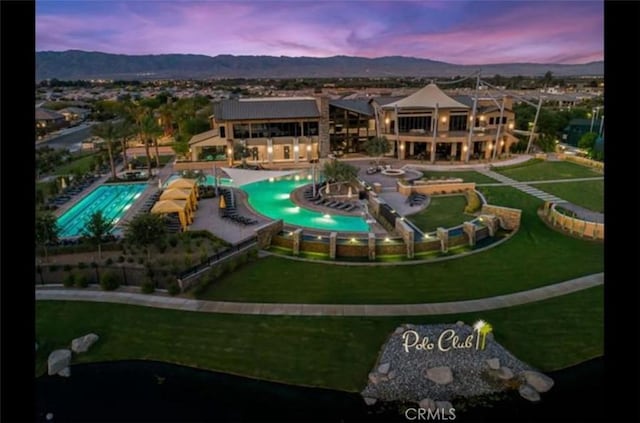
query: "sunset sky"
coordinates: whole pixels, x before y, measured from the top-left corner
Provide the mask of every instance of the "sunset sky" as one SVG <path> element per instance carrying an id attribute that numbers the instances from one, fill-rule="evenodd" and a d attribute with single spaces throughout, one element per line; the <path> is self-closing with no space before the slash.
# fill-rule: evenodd
<path id="1" fill-rule="evenodd" d="M 294 1 L 187 1 L 131 0 L 127 1 L 37 0 L 36 5 L 36 51 L 62 51 L 72 49 L 134 55 L 176 53 L 214 55 L 220 54 L 325 57 L 339 55 L 374 57 L 399 55 L 425 58 L 459 64 L 483 64 L 509 62 L 527 62 L 572 64 L 604 60 L 603 1 L 446 1 Z"/>

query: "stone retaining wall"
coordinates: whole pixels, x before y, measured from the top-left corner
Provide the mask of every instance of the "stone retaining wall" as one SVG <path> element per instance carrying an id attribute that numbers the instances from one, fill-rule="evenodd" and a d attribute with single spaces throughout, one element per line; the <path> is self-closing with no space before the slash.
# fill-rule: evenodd
<path id="1" fill-rule="evenodd" d="M 272 243 L 273 238 L 283 230 L 284 225 L 282 220 L 277 220 L 259 228 L 255 231 L 257 238 L 258 248 L 265 249 L 269 247 Z"/>
<path id="2" fill-rule="evenodd" d="M 521 215 L 522 211 L 518 209 L 492 205 L 487 204 L 483 204 L 481 211 L 482 214 L 494 215 L 498 218 L 500 222 L 500 226 L 504 229 L 509 230 L 513 230 L 517 229 L 520 225 Z"/>
<path id="3" fill-rule="evenodd" d="M 457 193 L 475 189 L 476 184 L 473 182 L 454 182 L 432 183 L 428 183 L 416 185 L 405 185 L 398 181 L 397 186 L 398 192 L 399 192 L 407 197 L 413 193 L 418 193 L 427 195 L 444 194 Z"/>
<path id="4" fill-rule="evenodd" d="M 565 215 L 556 210 L 556 204 L 550 202 L 546 202 L 543 211 L 544 218 L 555 227 L 558 227 L 572 234 L 585 238 L 596 240 L 604 240 L 604 223 L 599 223 L 587 221 Z"/>

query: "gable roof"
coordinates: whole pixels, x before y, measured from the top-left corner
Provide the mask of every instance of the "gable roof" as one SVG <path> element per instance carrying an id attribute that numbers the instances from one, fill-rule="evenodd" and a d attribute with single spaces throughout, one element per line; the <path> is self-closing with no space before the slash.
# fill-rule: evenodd
<path id="1" fill-rule="evenodd" d="M 202 141 L 210 138 L 214 138 L 219 137 L 219 129 L 215 128 L 217 129 L 212 129 L 192 136 L 188 143 L 190 145 L 201 142 Z"/>
<path id="2" fill-rule="evenodd" d="M 314 98 L 298 98 L 275 98 L 253 99 L 231 100 L 224 100 L 214 105 L 214 115 L 216 119 L 223 120 L 241 120 L 264 119 L 310 118 L 320 118 L 320 112 Z"/>
<path id="3" fill-rule="evenodd" d="M 335 107 L 355 112 L 361 114 L 369 116 L 373 116 L 374 112 L 373 108 L 368 100 L 350 100 L 341 99 L 339 100 L 330 100 L 328 105 Z"/>
<path id="4" fill-rule="evenodd" d="M 52 110 L 47 109 L 43 108 L 36 108 L 35 111 L 35 119 L 38 120 L 53 120 L 64 119 L 64 116 L 61 114 Z"/>
<path id="5" fill-rule="evenodd" d="M 435 84 L 431 83 L 418 91 L 402 99 L 385 105 L 384 108 L 435 108 L 437 103 L 439 108 L 457 108 L 468 109 L 468 106 L 455 100 L 447 95 Z"/>

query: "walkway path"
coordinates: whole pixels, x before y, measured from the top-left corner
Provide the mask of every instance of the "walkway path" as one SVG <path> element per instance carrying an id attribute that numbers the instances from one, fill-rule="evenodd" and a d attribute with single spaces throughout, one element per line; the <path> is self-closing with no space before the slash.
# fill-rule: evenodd
<path id="1" fill-rule="evenodd" d="M 119 303 L 169 309 L 210 313 L 306 316 L 403 316 L 438 315 L 473 312 L 504 308 L 535 302 L 568 294 L 604 284 L 604 273 L 598 273 L 543 287 L 511 294 L 473 300 L 438 303 L 374 305 L 289 304 L 267 303 L 246 303 L 198 300 L 175 297 L 127 292 L 110 292 L 88 289 L 83 290 L 56 288 L 36 288 L 36 300 L 62 300 Z"/>
<path id="2" fill-rule="evenodd" d="M 476 171 L 484 175 L 492 178 L 526 193 L 536 197 L 545 201 L 550 201 L 556 203 L 567 203 L 567 201 L 556 196 L 545 192 L 530 186 L 523 182 L 517 181 L 501 174 L 487 169 L 477 168 Z"/>

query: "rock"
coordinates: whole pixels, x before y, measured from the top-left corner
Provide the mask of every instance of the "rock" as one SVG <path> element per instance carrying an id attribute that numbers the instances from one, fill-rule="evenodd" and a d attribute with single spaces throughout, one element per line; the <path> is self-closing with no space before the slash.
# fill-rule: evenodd
<path id="1" fill-rule="evenodd" d="M 464 326 L 464 322 L 462 321 L 457 321 L 456 323 L 457 327 L 458 325 L 459 327 Z"/>
<path id="2" fill-rule="evenodd" d="M 542 393 L 547 392 L 554 385 L 554 381 L 549 377 L 541 373 L 533 371 L 523 371 L 522 374 L 525 379 L 527 384 L 533 387 L 537 392 Z"/>
<path id="3" fill-rule="evenodd" d="M 390 380 L 394 379 L 396 375 L 396 371 L 395 370 L 391 370 L 388 374 L 387 376 L 389 380 Z"/>
<path id="4" fill-rule="evenodd" d="M 377 399 L 375 398 L 368 397 L 364 397 L 364 401 L 366 405 L 370 406 L 374 405 L 377 401 Z"/>
<path id="5" fill-rule="evenodd" d="M 403 326 L 407 329 L 414 329 L 417 327 L 413 324 L 406 324 Z"/>
<path id="6" fill-rule="evenodd" d="M 48 375 L 54 375 L 63 369 L 68 366 L 71 360 L 71 351 L 67 349 L 58 349 L 60 350 L 55 350 L 49 355 L 48 360 Z"/>
<path id="7" fill-rule="evenodd" d="M 452 372 L 450 368 L 446 366 L 442 366 L 440 367 L 436 367 L 427 369 L 426 373 L 426 377 L 430 380 L 438 384 L 442 385 L 450 383 L 453 381 L 453 377 Z"/>
<path id="8" fill-rule="evenodd" d="M 513 378 L 514 377 L 514 373 L 513 372 L 510 368 L 506 367 L 502 366 L 504 367 L 500 367 L 496 373 L 497 377 L 503 380 L 508 380 Z"/>
<path id="9" fill-rule="evenodd" d="M 71 373 L 70 371 L 70 367 L 65 367 L 65 368 L 61 370 L 57 373 L 59 376 L 66 377 L 70 377 Z"/>
<path id="10" fill-rule="evenodd" d="M 437 410 L 438 409 L 442 409 L 444 415 L 451 415 L 451 409 L 453 409 L 453 406 L 451 402 L 447 401 L 437 401 L 435 402 Z"/>
<path id="11" fill-rule="evenodd" d="M 390 367 L 390 363 L 384 363 L 378 366 L 378 373 L 385 374 L 387 374 L 389 371 Z"/>
<path id="12" fill-rule="evenodd" d="M 368 377 L 370 382 L 375 385 L 377 385 L 380 381 L 380 376 L 376 373 L 369 373 Z"/>
<path id="13" fill-rule="evenodd" d="M 430 410 L 435 411 L 437 406 L 436 407 L 436 402 L 430 398 L 423 398 L 419 403 L 419 407 L 426 410 Z"/>
<path id="14" fill-rule="evenodd" d="M 524 384 L 520 386 L 518 390 L 520 395 L 527 400 L 532 402 L 536 402 L 540 400 L 540 396 L 538 392 L 531 386 L 527 384 Z"/>
<path id="15" fill-rule="evenodd" d="M 51 420 L 52 420 L 54 415 L 52 415 L 54 414 L 50 412 L 46 414 L 46 420 L 50 421 Z"/>
<path id="16" fill-rule="evenodd" d="M 492 359 L 487 359 L 486 361 L 490 369 L 494 370 L 498 370 L 500 367 L 500 362 L 498 358 L 490 358 Z"/>
<path id="17" fill-rule="evenodd" d="M 394 332 L 394 334 L 398 335 L 403 333 L 405 330 L 406 329 L 401 326 L 397 328 L 396 328 Z"/>
<path id="18" fill-rule="evenodd" d="M 91 333 L 81 337 L 72 340 L 71 347 L 72 351 L 76 353 L 82 353 L 87 351 L 99 338 L 96 334 Z"/>

